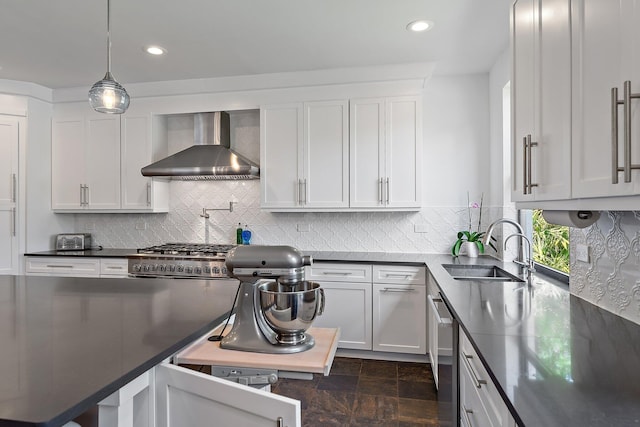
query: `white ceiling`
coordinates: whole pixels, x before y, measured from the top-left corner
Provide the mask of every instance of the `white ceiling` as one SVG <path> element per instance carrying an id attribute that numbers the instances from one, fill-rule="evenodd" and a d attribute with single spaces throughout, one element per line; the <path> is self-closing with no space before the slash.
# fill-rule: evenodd
<path id="1" fill-rule="evenodd" d="M 123 84 L 132 83 L 313 70 L 436 61 L 435 74 L 453 74 L 486 72 L 508 44 L 509 7 L 513 0 L 111 0 L 112 71 L 116 79 Z M 33 82 L 52 88 L 89 86 L 102 78 L 106 70 L 106 0 L 3 0 L 0 15 L 0 78 Z M 415 19 L 427 19 L 435 22 L 435 28 L 425 33 L 410 33 L 404 27 Z M 149 44 L 159 44 L 168 51 L 163 57 L 153 57 L 143 52 L 142 47 Z"/>

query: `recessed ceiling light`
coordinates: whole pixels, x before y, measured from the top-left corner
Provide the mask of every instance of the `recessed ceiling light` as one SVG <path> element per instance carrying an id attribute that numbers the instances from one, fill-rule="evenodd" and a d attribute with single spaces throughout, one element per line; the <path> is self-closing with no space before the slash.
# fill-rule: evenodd
<path id="1" fill-rule="evenodd" d="M 142 49 L 144 50 L 144 51 L 152 55 L 156 55 L 157 56 L 162 55 L 166 53 L 166 49 L 163 48 L 158 46 L 148 46 Z"/>
<path id="2" fill-rule="evenodd" d="M 430 21 L 424 20 L 418 20 L 412 22 L 408 24 L 406 28 L 411 31 L 416 32 L 420 32 L 424 31 L 429 30 L 433 27 L 434 23 Z"/>

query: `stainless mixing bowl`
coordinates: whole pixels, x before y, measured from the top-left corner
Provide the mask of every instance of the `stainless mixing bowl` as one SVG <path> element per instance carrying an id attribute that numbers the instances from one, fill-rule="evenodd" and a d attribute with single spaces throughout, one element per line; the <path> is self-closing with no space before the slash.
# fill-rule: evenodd
<path id="1" fill-rule="evenodd" d="M 258 285 L 261 312 L 266 322 L 277 334 L 276 339 L 281 343 L 294 345 L 305 341 L 305 332 L 309 328 L 317 315 L 321 315 L 324 309 L 324 293 L 319 283 L 306 281 L 299 282 L 293 285 L 279 283 L 274 281 Z"/>

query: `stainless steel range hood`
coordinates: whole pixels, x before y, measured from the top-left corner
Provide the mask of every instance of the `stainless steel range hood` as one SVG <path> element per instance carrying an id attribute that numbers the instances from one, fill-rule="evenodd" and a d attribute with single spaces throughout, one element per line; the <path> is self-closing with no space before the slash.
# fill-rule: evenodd
<path id="1" fill-rule="evenodd" d="M 250 160 L 230 149 L 230 125 L 228 113 L 222 112 L 213 113 L 199 113 L 194 115 L 194 145 L 166 158 L 153 163 L 141 169 L 142 176 L 159 177 L 169 177 L 173 179 L 190 180 L 228 180 L 259 179 L 259 166 Z"/>

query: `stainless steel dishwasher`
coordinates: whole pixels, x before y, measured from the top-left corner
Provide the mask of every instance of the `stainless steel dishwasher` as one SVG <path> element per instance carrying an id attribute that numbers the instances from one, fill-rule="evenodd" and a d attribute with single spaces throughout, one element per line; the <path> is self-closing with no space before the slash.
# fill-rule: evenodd
<path id="1" fill-rule="evenodd" d="M 438 396 L 438 418 L 440 422 L 450 423 L 454 426 L 459 425 L 458 418 L 458 395 L 457 378 L 458 360 L 457 356 L 458 340 L 458 323 L 447 307 L 430 272 L 427 279 L 428 291 L 428 343 L 429 357 Z"/>

